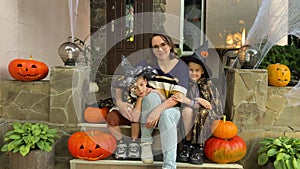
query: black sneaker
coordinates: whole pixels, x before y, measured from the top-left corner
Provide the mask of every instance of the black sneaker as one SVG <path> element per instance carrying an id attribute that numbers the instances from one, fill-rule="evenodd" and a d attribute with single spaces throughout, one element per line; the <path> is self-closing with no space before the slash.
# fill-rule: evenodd
<path id="1" fill-rule="evenodd" d="M 117 160 L 122 160 L 127 159 L 127 144 L 124 142 L 122 142 L 118 141 L 117 144 L 115 152 L 115 154 L 114 158 Z"/>
<path id="2" fill-rule="evenodd" d="M 140 149 L 140 144 L 137 142 L 133 141 L 129 143 L 128 146 L 128 158 L 131 159 L 135 159 L 140 158 L 141 154 L 140 153 L 141 147 Z"/>
<path id="3" fill-rule="evenodd" d="M 189 162 L 191 147 L 190 149 L 190 145 L 184 144 L 181 152 L 178 152 L 177 161 L 180 162 Z"/>
<path id="4" fill-rule="evenodd" d="M 203 148 L 201 147 L 196 146 L 195 148 L 193 145 L 190 156 L 189 163 L 196 164 L 200 165 L 203 164 Z"/>

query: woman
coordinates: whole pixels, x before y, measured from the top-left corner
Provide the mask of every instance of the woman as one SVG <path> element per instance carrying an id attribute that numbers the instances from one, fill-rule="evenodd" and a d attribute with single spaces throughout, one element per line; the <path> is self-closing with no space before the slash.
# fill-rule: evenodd
<path id="1" fill-rule="evenodd" d="M 142 151 L 141 158 L 144 163 L 153 163 L 153 156 L 151 146 L 153 139 L 151 135 L 156 125 L 160 131 L 160 136 L 163 154 L 163 164 L 162 168 L 175 169 L 176 165 L 177 137 L 177 127 L 180 117 L 180 110 L 178 102 L 171 98 L 172 94 L 179 93 L 186 94 L 189 80 L 188 75 L 188 67 L 183 61 L 177 58 L 174 49 L 174 45 L 170 37 L 164 34 L 153 34 L 150 40 L 151 54 L 147 59 L 140 62 L 137 66 L 151 66 L 157 70 L 158 75 L 148 82 L 151 87 L 160 91 L 162 95 L 166 96 L 166 100 L 161 101 L 160 96 L 157 92 L 151 92 L 142 99 L 142 109 L 140 122 L 141 124 L 141 143 Z M 115 91 L 116 106 L 118 106 L 120 115 L 110 117 L 115 117 L 115 119 L 107 119 L 108 123 L 112 121 L 120 123 L 125 119 L 130 119 L 132 110 L 131 105 L 126 102 L 122 101 L 122 95 L 123 89 L 118 87 Z"/>
<path id="2" fill-rule="evenodd" d="M 141 158 L 144 163 L 153 163 L 153 157 L 151 149 L 151 145 L 153 140 L 152 135 L 153 129 L 157 126 L 160 132 L 160 136 L 163 154 L 163 168 L 173 169 L 176 168 L 177 135 L 177 127 L 180 117 L 180 110 L 178 102 L 171 98 L 172 94 L 179 93 L 186 94 L 189 80 L 188 75 L 188 69 L 186 64 L 181 60 L 176 57 L 174 50 L 174 44 L 169 36 L 162 34 L 153 34 L 150 43 L 152 56 L 139 64 L 143 66 L 148 65 L 153 67 L 157 70 L 158 74 L 157 76 L 149 81 L 149 85 L 162 93 L 167 99 L 163 103 L 156 92 L 152 92 L 143 98 L 142 105 L 142 110 L 140 124 L 141 122 L 141 143 L 142 151 Z"/>

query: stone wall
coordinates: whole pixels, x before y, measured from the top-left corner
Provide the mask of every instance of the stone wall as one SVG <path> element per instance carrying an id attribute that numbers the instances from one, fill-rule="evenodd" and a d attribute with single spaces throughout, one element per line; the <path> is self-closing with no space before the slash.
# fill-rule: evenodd
<path id="1" fill-rule="evenodd" d="M 252 70 L 246 69 L 229 69 L 227 72 L 227 92 L 226 109 L 225 114 L 235 123 L 236 123 L 239 129 L 239 135 L 245 140 L 248 149 L 246 157 L 239 162 L 247 169 L 260 168 L 257 164 L 257 152 L 259 148 L 259 141 L 265 137 L 277 137 L 281 135 L 287 135 L 287 136 L 300 138 L 300 122 L 299 124 L 300 117 L 296 114 L 300 112 L 300 106 L 294 107 L 287 107 L 287 99 L 285 95 L 292 87 L 278 87 L 268 86 L 267 71 L 259 69 Z"/>
<path id="2" fill-rule="evenodd" d="M 1 81 L 0 86 L 0 146 L 3 146 L 3 138 L 5 134 L 11 126 L 12 122 L 19 121 L 39 122 L 47 124 L 51 127 L 58 129 L 61 137 L 57 142 L 55 147 L 56 157 L 56 161 L 62 166 L 58 169 L 69 168 L 69 160 L 72 159 L 67 148 L 67 141 L 71 133 L 81 130 L 78 126 L 82 119 L 82 114 L 85 108 L 89 92 L 89 69 L 86 67 L 52 67 L 50 71 L 50 80 L 37 81 L 31 82 L 23 82 L 14 80 L 6 81 Z M 6 166 L 8 158 L 5 153 L 0 152 L 0 166 Z"/>
<path id="3" fill-rule="evenodd" d="M 72 158 L 68 152 L 67 147 L 67 140 L 71 133 L 82 129 L 79 124 L 82 120 L 82 114 L 85 105 L 91 103 L 96 99 L 104 99 L 111 96 L 110 92 L 111 76 L 103 76 L 98 82 L 100 90 L 93 94 L 89 93 L 89 70 L 84 67 L 53 67 L 50 71 L 50 81 L 23 82 L 10 80 L 0 82 L 0 146 L 3 146 L 3 137 L 13 121 L 21 121 L 42 122 L 48 124 L 52 127 L 59 129 L 61 137 L 56 145 L 56 160 L 65 164 L 60 168 L 68 168 L 69 162 Z M 300 138 L 300 129 L 299 118 L 296 114 L 300 112 L 300 106 L 296 107 L 287 107 L 287 101 L 285 94 L 289 91 L 291 87 L 273 87 L 267 85 L 267 74 L 266 70 L 230 69 L 226 71 L 227 75 L 227 100 L 225 113 L 229 119 L 236 123 L 239 129 L 238 135 L 244 139 L 248 147 L 247 154 L 239 163 L 243 165 L 245 169 L 259 168 L 257 165 L 257 151 L 259 147 L 259 141 L 265 137 L 276 137 L 280 135 L 286 135 Z M 7 165 L 7 158 L 4 153 L 0 152 L 0 162 L 1 166 Z"/>

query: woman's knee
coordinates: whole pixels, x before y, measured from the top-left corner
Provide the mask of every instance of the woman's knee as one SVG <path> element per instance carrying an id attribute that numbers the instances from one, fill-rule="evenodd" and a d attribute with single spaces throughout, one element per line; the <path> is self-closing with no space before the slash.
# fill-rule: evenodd
<path id="1" fill-rule="evenodd" d="M 180 117 L 180 113 L 179 109 L 175 108 L 169 108 L 171 109 L 167 109 L 164 111 L 163 112 L 160 117 L 160 121 L 172 122 L 176 122 L 177 123 L 179 121 Z"/>

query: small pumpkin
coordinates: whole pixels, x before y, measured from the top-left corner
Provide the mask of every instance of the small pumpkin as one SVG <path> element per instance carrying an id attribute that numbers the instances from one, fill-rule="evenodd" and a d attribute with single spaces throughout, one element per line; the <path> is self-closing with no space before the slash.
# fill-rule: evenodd
<path id="1" fill-rule="evenodd" d="M 109 108 L 107 107 L 103 107 L 101 108 L 88 106 L 88 108 L 87 106 L 84 112 L 84 118 L 86 122 L 93 123 L 100 123 L 105 122 L 105 119 L 108 112 L 109 112 Z"/>
<path id="2" fill-rule="evenodd" d="M 230 163 L 239 161 L 240 160 L 246 155 L 247 149 L 245 142 L 242 138 L 236 135 L 230 139 L 223 139 L 216 137 L 213 136 L 208 139 L 205 143 L 204 152 L 206 157 L 211 161 L 222 164 Z"/>
<path id="3" fill-rule="evenodd" d="M 69 137 L 68 142 L 68 149 L 71 155 L 76 158 L 93 161 L 94 160 L 98 160 L 103 159 L 108 157 L 115 151 L 116 145 L 116 141 L 114 137 L 110 134 L 106 132 L 98 130 L 90 130 L 86 131 L 79 131 L 74 133 Z"/>
<path id="4" fill-rule="evenodd" d="M 8 70 L 11 76 L 15 79 L 21 81 L 35 81 L 43 79 L 47 76 L 49 71 L 48 67 L 45 63 L 35 60 L 32 59 L 32 57 L 31 55 L 29 60 L 25 59 L 15 59 L 10 62 L 8 66 Z"/>
<path id="5" fill-rule="evenodd" d="M 269 85 L 280 87 L 287 86 L 291 79 L 291 74 L 290 70 L 287 66 L 283 64 L 278 63 L 276 64 L 271 64 L 267 67 L 268 77 L 268 81 Z"/>
<path id="6" fill-rule="evenodd" d="M 216 137 L 224 139 L 229 139 L 237 135 L 238 131 L 238 127 L 234 123 L 230 121 L 226 121 L 226 116 L 223 116 L 223 120 L 217 120 L 213 121 L 211 127 L 211 131 L 215 137 Z"/>

